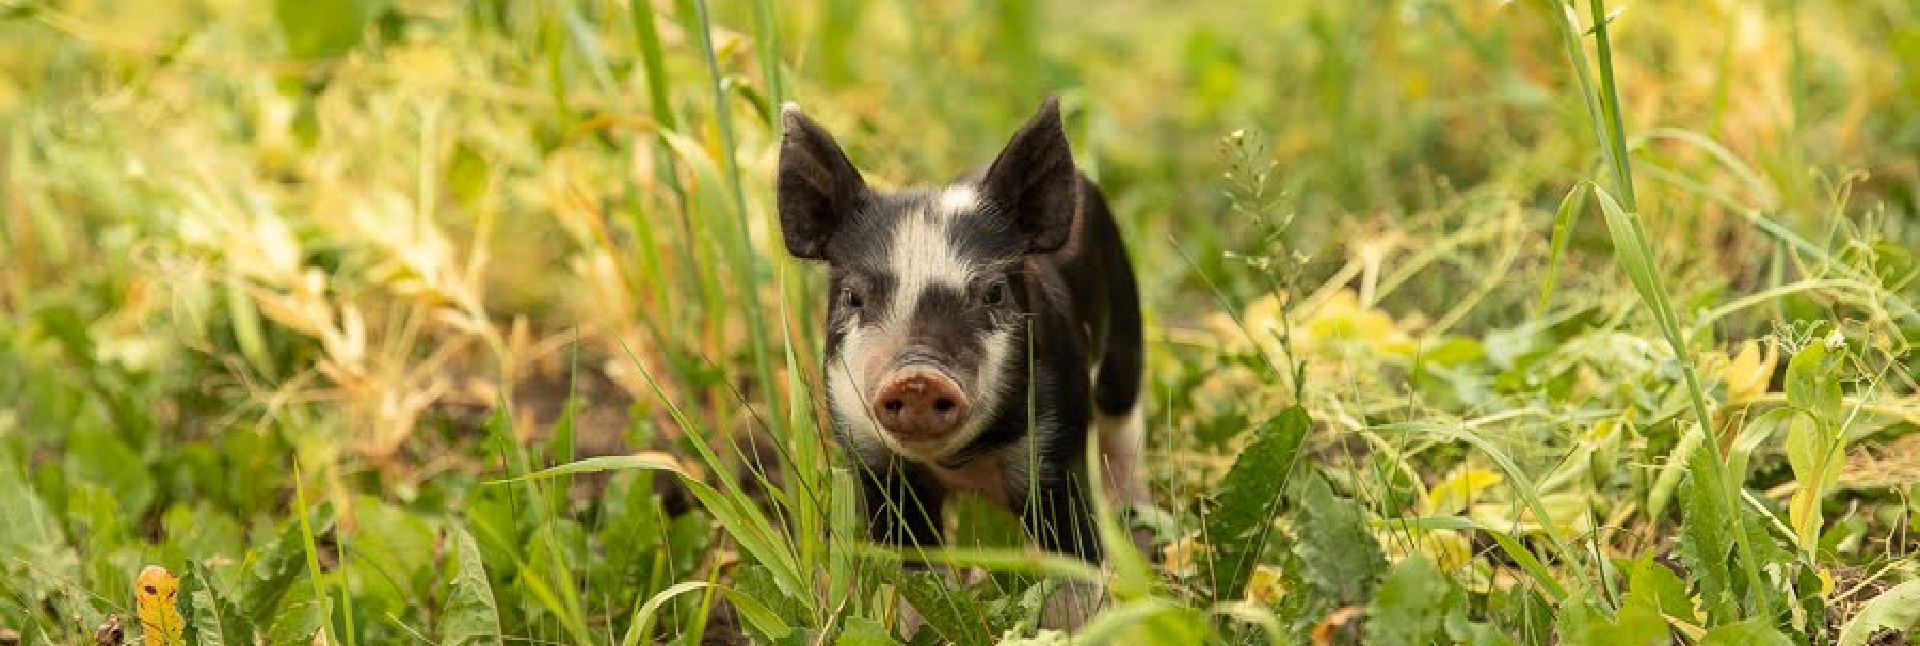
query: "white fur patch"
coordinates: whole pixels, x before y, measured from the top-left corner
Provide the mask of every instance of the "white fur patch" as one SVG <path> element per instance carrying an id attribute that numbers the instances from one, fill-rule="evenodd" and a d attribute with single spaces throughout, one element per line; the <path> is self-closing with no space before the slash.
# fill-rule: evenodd
<path id="1" fill-rule="evenodd" d="M 941 284 L 958 288 L 967 285 L 977 268 L 960 256 L 950 243 L 950 227 L 959 217 L 978 208 L 978 196 L 971 187 L 957 186 L 944 190 L 934 198 L 929 208 L 917 213 L 909 213 L 897 225 L 889 252 L 887 267 L 897 281 L 890 307 L 881 325 L 903 323 L 909 319 L 918 303 L 920 295 L 932 284 Z"/>
<path id="2" fill-rule="evenodd" d="M 858 362 L 848 358 L 862 356 L 861 349 L 855 339 L 860 335 L 856 327 L 844 337 L 844 346 L 837 360 L 825 367 L 829 405 L 836 417 L 846 425 L 847 436 L 861 453 L 872 455 L 883 446 L 890 446 L 888 435 L 882 431 L 866 402 L 870 400 L 868 389 L 860 385 L 866 381 Z"/>
<path id="3" fill-rule="evenodd" d="M 1116 503 L 1140 505 L 1150 503 L 1150 497 L 1145 476 L 1139 464 L 1145 429 L 1141 407 L 1137 402 L 1133 409 L 1124 415 L 1114 416 L 1095 410 L 1095 430 L 1098 435 L 1104 481 L 1109 494 Z"/>
<path id="4" fill-rule="evenodd" d="M 976 211 L 980 208 L 980 199 L 978 193 L 973 187 L 966 185 L 956 185 L 945 188 L 935 201 L 935 209 L 940 217 L 951 219 L 957 216 Z"/>

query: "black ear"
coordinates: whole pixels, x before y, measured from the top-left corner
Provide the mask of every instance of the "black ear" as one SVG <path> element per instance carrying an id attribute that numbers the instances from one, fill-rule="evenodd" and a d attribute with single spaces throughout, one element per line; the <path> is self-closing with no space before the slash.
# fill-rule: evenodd
<path id="1" fill-rule="evenodd" d="M 860 206 L 868 191 L 863 179 L 830 134 L 802 113 L 797 104 L 789 102 L 782 106 L 783 131 L 777 181 L 777 205 L 784 243 L 791 254 L 801 258 L 820 258 L 827 242 L 845 218 Z"/>
<path id="2" fill-rule="evenodd" d="M 1037 113 L 1017 132 L 985 173 L 982 185 L 987 196 L 996 205 L 1009 211 L 1017 227 L 1028 236 L 1028 253 L 1046 253 L 1059 249 L 1068 239 L 1077 210 L 1076 197 L 1077 174 L 1059 111 L 1057 98 L 1050 96 L 1044 100 Z"/>

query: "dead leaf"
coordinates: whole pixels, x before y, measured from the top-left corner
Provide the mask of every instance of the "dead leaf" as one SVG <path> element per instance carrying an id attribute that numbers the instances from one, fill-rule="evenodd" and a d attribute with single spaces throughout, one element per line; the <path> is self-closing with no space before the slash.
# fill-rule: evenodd
<path id="1" fill-rule="evenodd" d="M 1312 643 L 1316 646 L 1331 646 L 1337 643 L 1347 643 L 1334 641 L 1336 632 L 1351 633 L 1345 628 L 1363 613 L 1363 609 L 1357 606 L 1347 606 L 1333 612 L 1315 626 L 1312 632 Z"/>

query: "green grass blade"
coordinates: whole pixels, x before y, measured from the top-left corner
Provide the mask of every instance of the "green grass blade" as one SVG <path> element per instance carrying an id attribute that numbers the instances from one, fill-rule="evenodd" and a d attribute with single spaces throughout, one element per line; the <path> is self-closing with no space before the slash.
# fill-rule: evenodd
<path id="1" fill-rule="evenodd" d="M 1558 269 L 1563 263 L 1566 249 L 1570 241 L 1573 221 L 1584 207 L 1589 191 L 1589 184 L 1582 182 L 1576 184 L 1563 199 L 1556 211 L 1555 221 L 1551 236 L 1550 252 L 1546 266 L 1539 299 L 1535 311 L 1535 317 L 1544 316 L 1557 282 Z"/>
<path id="2" fill-rule="evenodd" d="M 331 642 L 329 635 L 334 632 L 330 628 L 332 614 L 330 600 L 324 581 L 324 574 L 320 566 L 318 545 L 311 525 L 307 516 L 309 507 L 305 496 L 301 470 L 296 460 L 294 467 L 295 503 L 295 514 L 306 562 L 306 573 L 315 595 L 314 610 L 319 631 L 318 639 Z"/>

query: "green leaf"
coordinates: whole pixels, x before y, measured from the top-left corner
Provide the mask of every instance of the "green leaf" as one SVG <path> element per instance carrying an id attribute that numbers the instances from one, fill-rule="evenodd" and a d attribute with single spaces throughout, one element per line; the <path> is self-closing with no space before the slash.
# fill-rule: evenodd
<path id="1" fill-rule="evenodd" d="M 1292 406 L 1260 427 L 1253 442 L 1242 452 L 1220 484 L 1205 520 L 1205 535 L 1213 550 L 1214 600 L 1234 600 L 1240 598 L 1257 559 L 1272 531 L 1272 522 L 1279 510 L 1287 480 L 1312 421 L 1302 407 Z"/>
<path id="2" fill-rule="evenodd" d="M 422 517 L 373 496 L 355 496 L 354 507 L 359 526 L 352 534 L 351 547 L 355 566 L 382 573 L 381 577 L 399 588 L 400 594 L 408 594 L 413 590 L 425 588 L 433 565 L 431 557 L 434 549 L 435 531 Z"/>
<path id="3" fill-rule="evenodd" d="M 446 613 L 441 628 L 441 644 L 502 644 L 502 631 L 493 589 L 485 571 L 479 548 L 473 537 L 463 526 L 456 524 L 449 528 L 449 537 L 453 544 L 454 568 L 448 596 Z"/>
<path id="4" fill-rule="evenodd" d="M 1584 206 L 1592 184 L 1580 182 L 1573 187 L 1563 199 L 1556 211 L 1555 222 L 1551 236 L 1550 252 L 1541 286 L 1541 291 L 1536 308 L 1536 315 L 1545 313 L 1555 286 L 1557 273 L 1572 235 L 1572 225 L 1575 217 Z"/>
<path id="5" fill-rule="evenodd" d="M 1804 347 L 1791 358 L 1786 371 L 1785 388 L 1789 403 L 1813 414 L 1827 424 L 1837 424 L 1842 418 L 1842 387 L 1837 377 L 1840 357 L 1830 352 L 1822 340 L 1817 339 Z"/>
<path id="6" fill-rule="evenodd" d="M 30 546 L 64 545 L 66 541 L 60 521 L 40 498 L 16 464 L 11 452 L 0 452 L 0 517 L 6 518 L 7 522 L 0 523 L 0 572 L 12 567 L 8 557 L 19 556 L 19 551 Z"/>
<path id="7" fill-rule="evenodd" d="M 776 617 L 806 617 L 808 611 L 805 601 L 782 594 L 765 567 L 752 563 L 744 563 L 733 568 L 734 585 L 728 597 L 747 601 L 755 607 L 749 608 L 736 603 L 740 608 L 740 614 L 767 638 L 772 639 L 781 637 L 791 629 L 781 622 L 764 623 L 755 621 L 757 615 Z"/>
<path id="8" fill-rule="evenodd" d="M 69 432 L 65 454 L 66 474 L 69 482 L 94 484 L 102 487 L 111 495 L 120 518 L 131 519 L 144 515 L 157 496 L 157 487 L 149 469 L 142 467 L 145 463 L 136 452 L 109 429 L 82 423 Z"/>
<path id="9" fill-rule="evenodd" d="M 368 22 L 377 12 L 372 0 L 275 0 L 273 6 L 274 16 L 284 38 L 288 57 L 294 60 L 305 61 L 334 58 L 344 54 L 360 44 Z"/>
<path id="10" fill-rule="evenodd" d="M 270 644 L 310 644 L 322 628 L 320 611 L 322 603 L 313 585 L 291 585 L 281 599 L 277 610 L 265 628 L 266 642 Z"/>
<path id="11" fill-rule="evenodd" d="M 1705 463 L 1713 459 L 1702 450 L 1689 457 L 1689 477 L 1679 486 L 1682 522 L 1676 552 L 1694 582 L 1709 617 L 1716 622 L 1730 621 L 1740 616 L 1733 592 L 1730 555 L 1734 550 L 1735 519 L 1727 517 L 1723 504 L 1722 484 L 1710 475 L 1715 472 Z"/>
<path id="12" fill-rule="evenodd" d="M 1393 566 L 1375 593 L 1368 607 L 1366 627 L 1366 644 L 1424 646 L 1441 635 L 1448 617 L 1462 606 L 1465 594 L 1424 556 L 1416 554 Z"/>
<path id="13" fill-rule="evenodd" d="M 1336 496 L 1324 478 L 1314 472 L 1304 483 L 1297 527 L 1298 541 L 1294 549 L 1300 561 L 1303 577 L 1320 595 L 1333 601 L 1337 606 L 1361 603 L 1368 598 L 1379 576 L 1388 566 L 1376 541 L 1367 528 L 1363 510 L 1351 500 Z"/>
<path id="14" fill-rule="evenodd" d="M 1446 628 L 1447 637 L 1455 643 L 1471 646 L 1518 646 L 1518 642 L 1509 637 L 1491 624 L 1472 622 L 1467 619 L 1467 613 L 1462 610 L 1447 617 Z"/>
<path id="15" fill-rule="evenodd" d="M 925 621 L 924 630 L 931 630 L 939 635 L 945 643 L 969 645 L 994 643 L 994 635 L 986 620 L 987 613 L 968 590 L 957 589 L 947 584 L 935 572 L 895 570 L 899 575 L 892 580 L 900 594 Z"/>
<path id="16" fill-rule="evenodd" d="M 1651 556 L 1642 556 L 1633 563 L 1629 576 L 1629 585 L 1622 605 L 1632 605 L 1644 607 L 1658 613 L 1676 618 L 1691 624 L 1701 623 L 1695 614 L 1692 601 L 1687 592 L 1685 584 L 1665 565 L 1655 561 Z"/>
<path id="17" fill-rule="evenodd" d="M 278 616 L 275 612 L 292 586 L 306 571 L 305 551 L 300 526 L 297 521 L 283 522 L 280 534 L 254 557 L 246 576 L 241 582 L 234 595 L 235 601 L 247 619 L 256 625 L 265 626 L 273 625 Z"/>
<path id="18" fill-rule="evenodd" d="M 862 617 L 851 617 L 845 623 L 844 628 L 834 641 L 835 646 L 891 646 L 901 643 L 894 638 L 884 625 L 874 619 Z"/>
<path id="19" fill-rule="evenodd" d="M 208 646 L 242 646 L 255 643 L 255 628 L 232 598 L 217 589 L 211 572 L 201 563 L 192 561 L 190 576 L 186 577 L 182 596 L 186 597 L 188 602 L 186 643 Z"/>
<path id="20" fill-rule="evenodd" d="M 1900 631 L 1910 630 L 1920 625 L 1920 580 L 1910 580 L 1885 591 L 1866 603 L 1859 612 L 1843 626 L 1837 644 L 1841 646 L 1864 646 L 1875 633 L 1884 629 Z"/>
<path id="21" fill-rule="evenodd" d="M 1697 642 L 1695 646 L 1792 646 L 1793 642 L 1760 617 L 1743 621 L 1717 626 L 1711 629 Z"/>
<path id="22" fill-rule="evenodd" d="M 1192 609 L 1180 606 L 1160 597 L 1145 597 L 1103 611 L 1074 631 L 1071 644 L 1191 644 L 1208 643 L 1209 631 L 1204 616 Z"/>
<path id="23" fill-rule="evenodd" d="M 1585 595 L 1569 596 L 1567 604 L 1563 605 L 1556 631 L 1563 646 L 1650 646 L 1671 644 L 1671 639 L 1667 623 L 1657 612 L 1642 606 L 1624 606 L 1612 618 L 1608 618 L 1592 606 Z"/>

